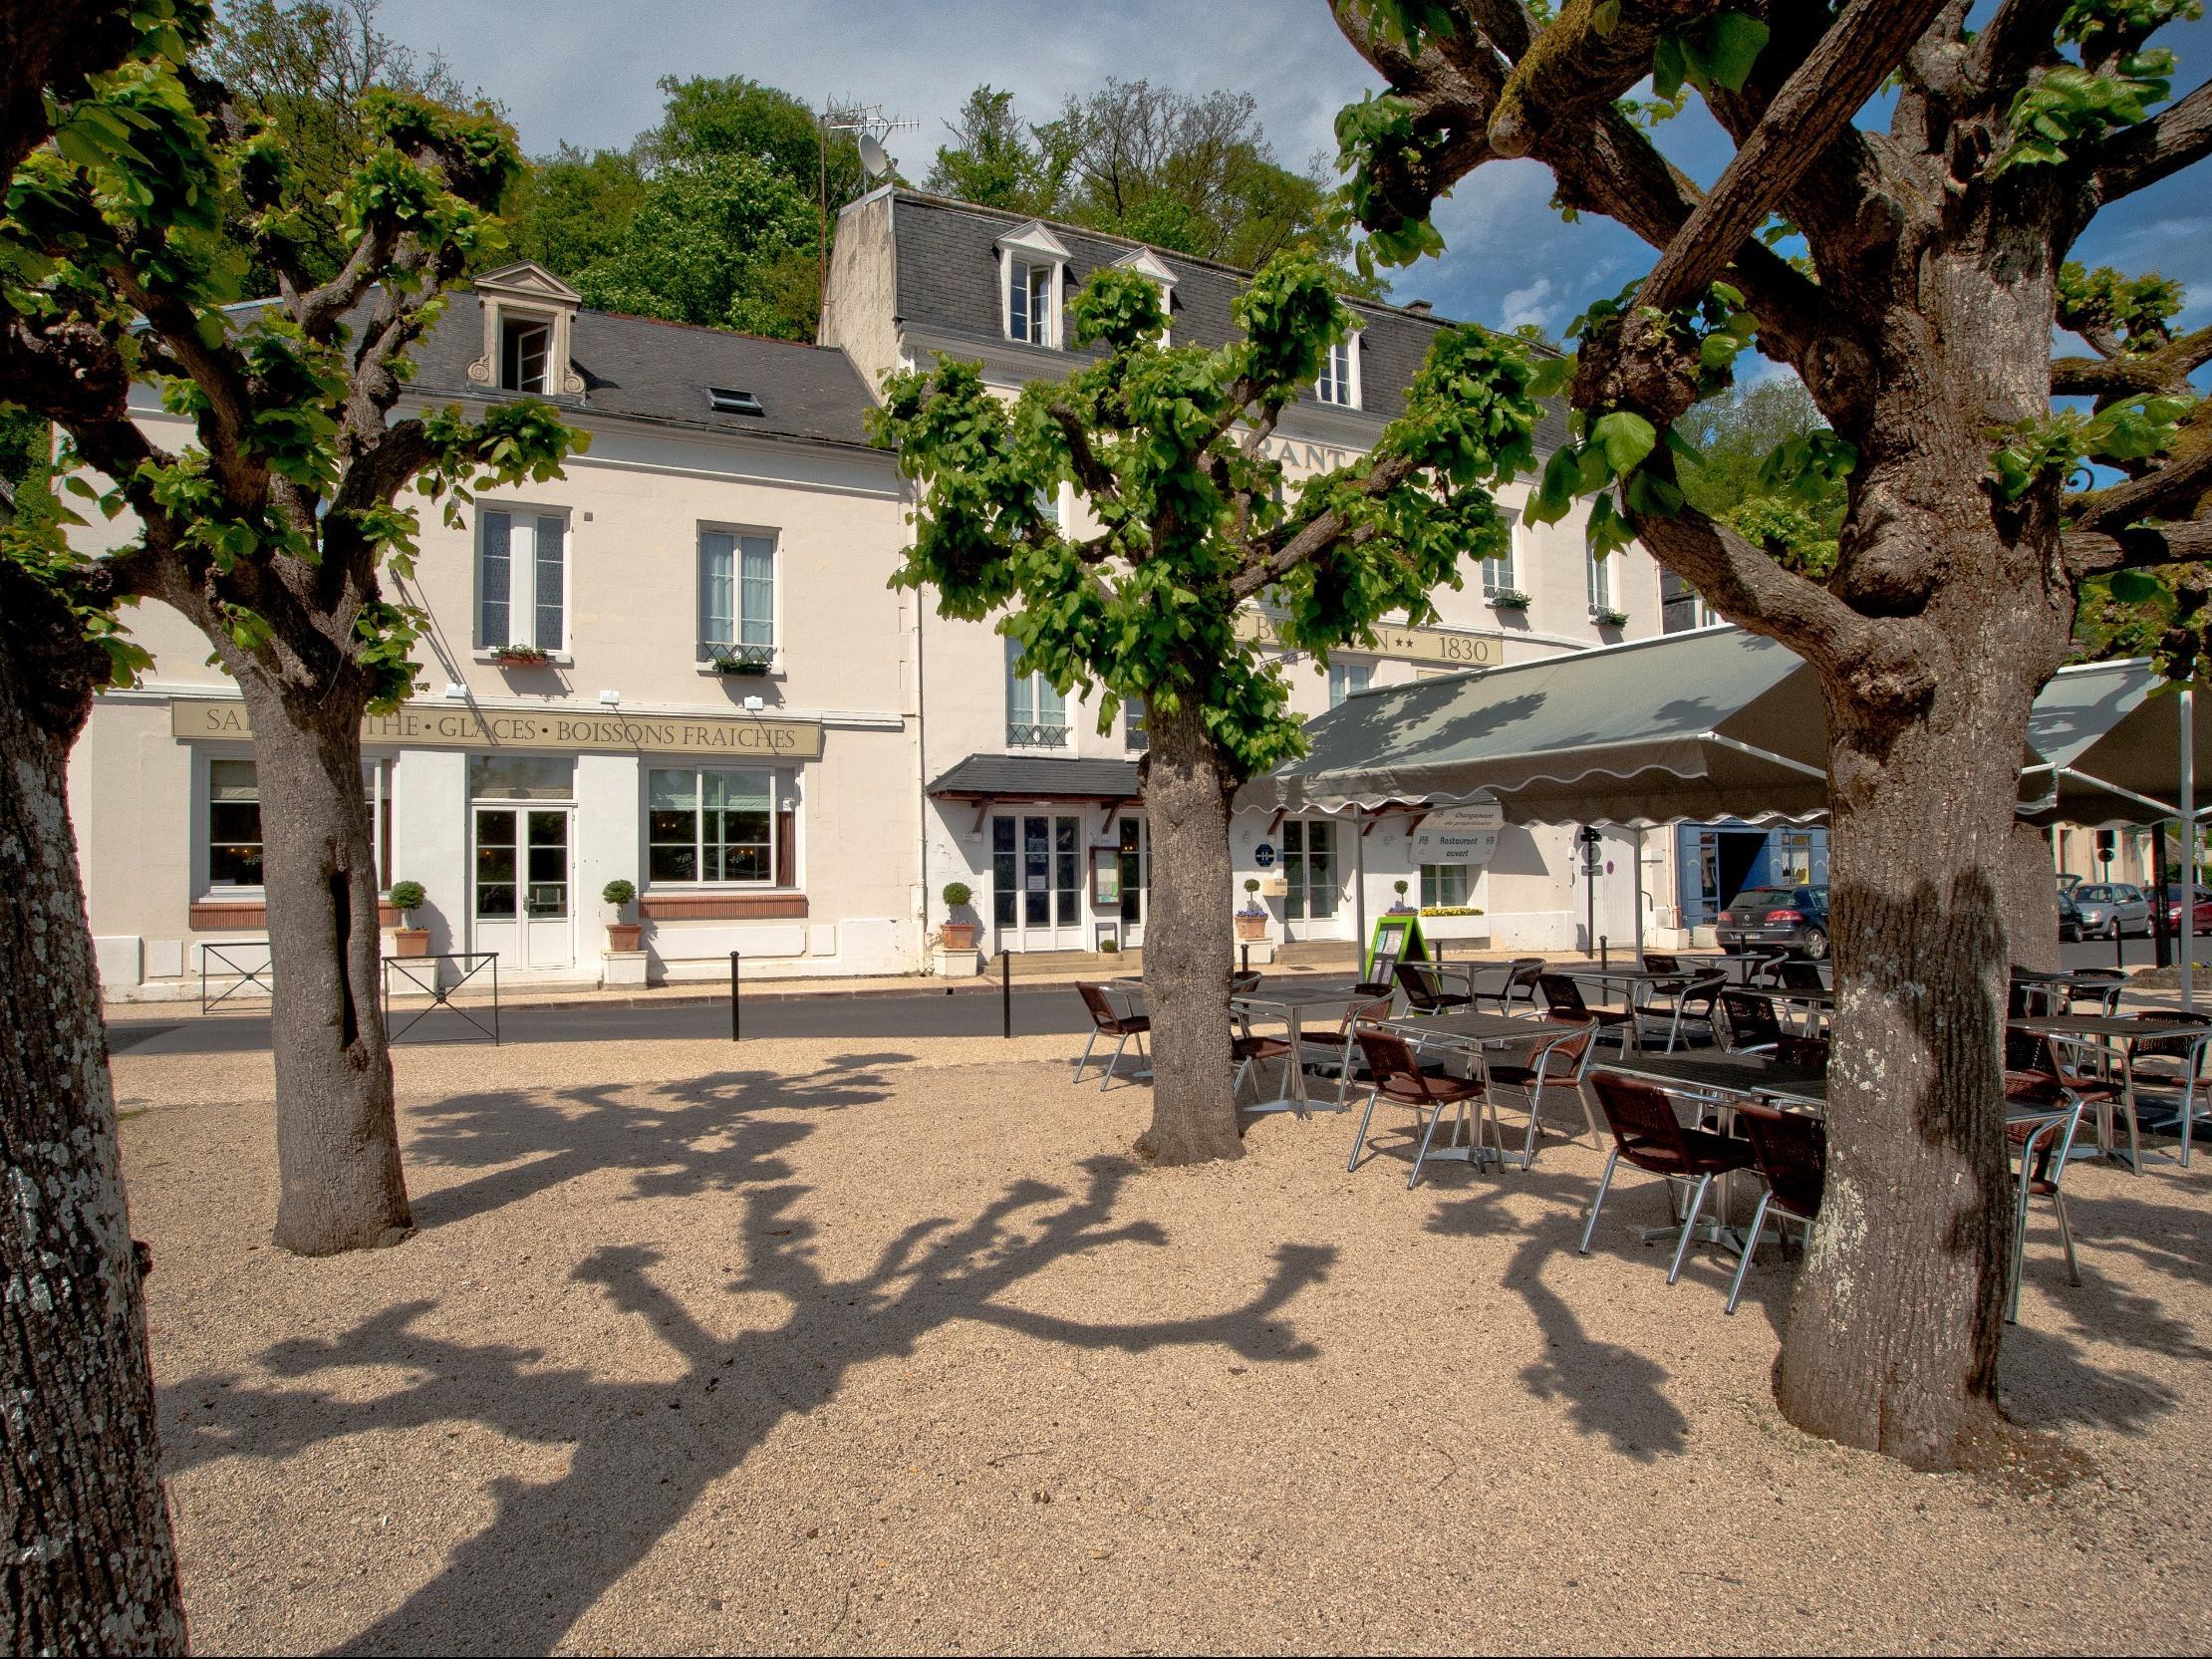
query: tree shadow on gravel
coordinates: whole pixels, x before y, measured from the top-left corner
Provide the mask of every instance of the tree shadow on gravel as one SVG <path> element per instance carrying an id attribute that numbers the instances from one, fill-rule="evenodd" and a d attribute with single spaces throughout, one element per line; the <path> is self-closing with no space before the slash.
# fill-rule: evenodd
<path id="1" fill-rule="evenodd" d="M 568 1450 L 568 1472 L 540 1485 L 505 1479 L 488 1489 L 497 1513 L 481 1531 L 457 1544 L 432 1578 L 338 1652 L 546 1652 L 719 1481 L 786 1419 L 832 1402 L 853 1369 L 876 1359 L 910 1357 L 930 1334 L 964 1320 L 1074 1348 L 1131 1352 L 1219 1343 L 1249 1363 L 1299 1362 L 1318 1352 L 1282 1322 L 1283 1305 L 1326 1277 L 1336 1253 L 1325 1246 L 1279 1245 L 1268 1283 L 1238 1306 L 1185 1319 L 1118 1323 L 1081 1322 L 1008 1305 L 1006 1294 L 1065 1257 L 1124 1244 L 1166 1245 L 1168 1237 L 1152 1222 L 1114 1223 L 1115 1202 L 1137 1167 L 1118 1157 L 1087 1160 L 1078 1191 L 1035 1180 L 1016 1181 L 972 1218 L 918 1221 L 885 1244 L 867 1271 L 838 1279 L 818 1265 L 805 1187 L 779 1155 L 814 1126 L 744 1120 L 754 1107 L 855 1104 L 870 1097 L 868 1083 L 818 1075 L 795 1096 L 755 1074 L 734 1074 L 665 1091 L 710 1119 L 681 1119 L 692 1163 L 676 1176 L 649 1155 L 637 1159 L 639 1178 L 667 1193 L 738 1189 L 742 1218 L 725 1229 L 745 1257 L 722 1286 L 732 1299 L 767 1295 L 783 1306 L 781 1321 L 721 1334 L 711 1327 L 721 1308 L 691 1305 L 655 1281 L 660 1250 L 635 1244 L 599 1247 L 570 1274 L 636 1320 L 682 1367 L 675 1381 L 607 1380 L 584 1368 L 545 1369 L 534 1349 L 454 1340 L 422 1329 L 429 1298 L 385 1308 L 335 1339 L 281 1342 L 261 1356 L 269 1372 L 309 1387 L 271 1386 L 233 1376 L 200 1376 L 169 1387 L 171 1470 L 229 1456 L 279 1461 L 332 1437 L 469 1420 L 530 1445 Z M 449 1117 L 447 1152 L 504 1164 L 528 1156 L 528 1131 L 499 1125 L 492 1096 Z M 560 1177 L 542 1158 L 501 1176 L 522 1186 L 471 1196 L 443 1220 L 509 1202 Z M 352 1399 L 364 1377 L 399 1373 L 408 1383 L 373 1400 Z M 597 1090 L 574 1094 L 587 1123 L 616 1108 Z M 218 1415 L 193 1417 L 195 1399 Z"/>
<path id="2" fill-rule="evenodd" d="M 463 1095 L 409 1111 L 403 1119 L 404 1151 L 410 1166 L 485 1169 L 475 1180 L 422 1193 L 411 1202 L 417 1228 L 445 1227 L 531 1197 L 568 1181 L 612 1169 L 632 1171 L 636 1200 L 731 1191 L 740 1182 L 759 1178 L 757 1165 L 811 1132 L 803 1123 L 760 1123 L 753 1115 L 764 1110 L 835 1110 L 885 1099 L 888 1085 L 881 1069 L 911 1060 L 906 1053 L 886 1052 L 835 1056 L 813 1072 L 733 1071 L 652 1086 L 650 1095 L 632 1086 L 609 1084 L 546 1092 L 502 1091 Z"/>

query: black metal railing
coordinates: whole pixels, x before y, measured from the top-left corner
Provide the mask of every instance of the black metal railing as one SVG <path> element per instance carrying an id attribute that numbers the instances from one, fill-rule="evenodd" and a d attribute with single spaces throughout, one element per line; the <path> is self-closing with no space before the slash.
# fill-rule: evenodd
<path id="1" fill-rule="evenodd" d="M 777 651 L 774 645 L 703 642 L 697 647 L 699 661 L 722 670 L 726 664 L 729 671 L 764 670 L 773 666 Z"/>
<path id="2" fill-rule="evenodd" d="M 1012 747 L 1062 747 L 1066 745 L 1071 728 L 1068 724 L 1021 723 L 1009 721 L 1007 727 L 1007 746 Z"/>

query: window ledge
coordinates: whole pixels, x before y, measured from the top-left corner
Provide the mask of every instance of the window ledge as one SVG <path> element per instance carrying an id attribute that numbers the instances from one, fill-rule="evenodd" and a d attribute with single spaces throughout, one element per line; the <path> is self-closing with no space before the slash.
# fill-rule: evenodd
<path id="1" fill-rule="evenodd" d="M 573 654 L 566 652 L 548 652 L 544 664 L 534 664 L 527 667 L 558 667 L 567 668 L 575 666 Z M 485 664 L 496 664 L 500 661 L 498 652 L 479 648 L 471 653 L 472 661 Z M 516 672 L 527 672 L 521 668 Z"/>
<path id="2" fill-rule="evenodd" d="M 694 673 L 703 678 L 740 683 L 750 680 L 784 680 L 788 676 L 780 652 L 762 673 L 753 675 L 743 674 L 726 674 L 716 669 L 711 662 L 696 663 Z"/>

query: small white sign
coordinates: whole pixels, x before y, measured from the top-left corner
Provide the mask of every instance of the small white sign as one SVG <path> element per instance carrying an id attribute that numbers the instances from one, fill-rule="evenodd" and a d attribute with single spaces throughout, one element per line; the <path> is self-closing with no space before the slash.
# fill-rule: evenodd
<path id="1" fill-rule="evenodd" d="M 1434 811 L 1420 821 L 1410 838 L 1409 861 L 1413 864 L 1457 864 L 1486 866 L 1493 859 L 1504 818 L 1502 805 L 1494 797 L 1464 806 Z"/>

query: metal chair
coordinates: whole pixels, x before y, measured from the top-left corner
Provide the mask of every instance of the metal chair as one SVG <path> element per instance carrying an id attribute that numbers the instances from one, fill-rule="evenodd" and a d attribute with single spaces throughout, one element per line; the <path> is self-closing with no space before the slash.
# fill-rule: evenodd
<path id="1" fill-rule="evenodd" d="M 1515 1002 L 1521 1002 L 1532 1010 L 1537 1006 L 1538 979 L 1545 968 L 1545 960 L 1539 957 L 1515 958 L 1508 966 L 1507 975 L 1496 994 L 1500 1013 L 1510 1013 Z"/>
<path id="2" fill-rule="evenodd" d="M 1398 963 L 1394 969 L 1395 982 L 1405 995 L 1408 1013 L 1428 1016 L 1470 1006 L 1474 999 L 1472 993 L 1446 989 L 1441 972 L 1431 964 Z"/>
<path id="3" fill-rule="evenodd" d="M 1739 1103 L 1736 1120 L 1752 1147 L 1755 1166 L 1767 1184 L 1754 1214 L 1724 1311 L 1732 1315 L 1736 1310 L 1767 1219 L 1772 1212 L 1785 1223 L 1796 1222 L 1808 1231 L 1816 1215 L 1824 1182 L 1825 1135 L 1822 1121 L 1807 1114 L 1787 1112 L 1750 1101 Z"/>
<path id="4" fill-rule="evenodd" d="M 1529 1116 L 1521 1161 L 1523 1169 L 1532 1166 L 1540 1133 L 1542 1103 L 1547 1085 L 1555 1096 L 1562 1089 L 1571 1089 L 1591 1135 L 1593 1150 L 1599 1143 L 1599 1129 L 1583 1085 L 1595 1049 L 1596 1021 L 1562 1021 L 1566 1028 L 1521 1059 L 1484 1063 L 1485 1103 L 1496 1131 L 1498 1106 L 1503 1102 L 1524 1108 Z"/>
<path id="5" fill-rule="evenodd" d="M 1634 1013 L 1606 1008 L 1592 1009 L 1584 1000 L 1578 982 L 1569 976 L 1546 971 L 1538 974 L 1538 988 L 1544 998 L 1548 1014 L 1555 1019 L 1594 1019 L 1601 1034 L 1609 1032 L 1616 1036 L 1623 1054 L 1627 1052 L 1633 1032 Z"/>
<path id="6" fill-rule="evenodd" d="M 1781 987 L 1787 990 L 1823 992 L 1829 988 L 1818 965 L 1806 960 L 1784 958 L 1776 965 Z"/>
<path id="7" fill-rule="evenodd" d="M 1334 1034 L 1324 1037 L 1301 1033 L 1300 1068 L 1338 1075 L 1336 1110 L 1344 1110 L 1348 1084 L 1356 1063 L 1352 1033 L 1358 1021 L 1387 1019 L 1392 1001 L 1387 993 L 1377 998 L 1348 1007 Z M 1246 1077 L 1258 1062 L 1286 1058 L 1292 1051 L 1287 1037 L 1253 1034 L 1247 1017 L 1241 1012 L 1236 1015 L 1239 1029 L 1233 1033 L 1232 1052 L 1240 1067 L 1233 1083 L 1233 1098 L 1241 1093 Z"/>
<path id="8" fill-rule="evenodd" d="M 1402 1036 L 1358 1024 L 1353 1033 L 1373 1084 L 1346 1168 L 1348 1173 L 1357 1169 L 1375 1106 L 1381 1098 L 1412 1109 L 1423 1118 L 1422 1134 L 1407 1185 L 1409 1190 L 1416 1186 L 1438 1124 L 1448 1111 L 1457 1110 L 1455 1139 L 1465 1131 L 1469 1103 L 1480 1103 L 1485 1088 L 1480 1080 L 1461 1078 L 1420 1065 L 1411 1046 Z M 1482 1119 L 1478 1111 L 1478 1136 Z"/>
<path id="9" fill-rule="evenodd" d="M 1666 1052 L 1673 1053 L 1680 1036 L 1683 1019 L 1695 1020 L 1705 1025 L 1708 1041 L 1718 1041 L 1714 1012 L 1717 995 L 1727 984 L 1726 974 L 1716 970 L 1695 971 L 1684 968 L 1679 959 L 1671 955 L 1647 952 L 1642 959 L 1647 969 L 1669 976 L 1652 981 L 1640 1016 L 1649 1021 L 1667 1020 Z"/>
<path id="10" fill-rule="evenodd" d="M 1728 1029 L 1727 1049 L 1736 1052 L 1773 1052 L 1784 1034 L 1771 996 L 1763 992 L 1727 987 L 1718 993 L 1717 999 Z"/>
<path id="11" fill-rule="evenodd" d="M 2070 973 L 2062 1012 L 2080 1011 L 2083 1005 L 2096 1015 L 2111 1016 L 2115 1011 L 2118 998 L 2126 983 L 2126 975 L 2118 969 L 2076 969 Z"/>
<path id="12" fill-rule="evenodd" d="M 2114 1107 L 2126 1117 L 2129 1141 L 2128 1163 L 2133 1173 L 2140 1175 L 2140 1121 L 2123 1081 L 2098 1073 L 2073 1069 L 2065 1063 L 2063 1052 L 2080 1052 L 2086 1045 L 2076 1040 L 2008 1027 L 2005 1046 L 2007 1080 L 2043 1078 L 2075 1096 L 2081 1104 L 2097 1108 L 2097 1151 L 2109 1157 Z"/>
<path id="13" fill-rule="evenodd" d="M 2016 1219 L 2009 1269 L 2006 1323 L 2017 1322 L 2031 1195 L 2040 1192 L 2050 1197 L 2058 1220 L 2070 1284 L 2078 1287 L 2081 1283 L 2062 1184 L 2079 1122 L 2083 1102 L 2072 1092 L 2042 1076 L 2008 1073 L 2008 1103 L 2017 1111 L 2034 1111 L 2046 1114 L 2007 1123 L 2007 1140 L 2019 1159 Z"/>
<path id="14" fill-rule="evenodd" d="M 1149 1075 L 1149 1056 L 1145 1053 L 1144 1037 L 1151 1029 L 1149 1015 L 1117 1010 L 1111 1002 L 1109 987 L 1098 983 L 1079 983 L 1076 987 L 1093 1020 L 1093 1028 L 1082 1054 L 1075 1063 L 1073 1081 L 1079 1081 L 1100 1035 L 1114 1036 L 1117 1045 L 1104 1064 L 1101 1089 L 1109 1087 L 1125 1046 L 1133 1039 L 1137 1044 L 1137 1058 L 1147 1064 L 1145 1075 Z"/>
<path id="15" fill-rule="evenodd" d="M 2139 1011 L 2126 1016 L 2135 1020 L 2193 1024 L 2206 1028 L 2201 1035 L 2129 1039 L 2128 1060 L 2130 1074 L 2180 1086 L 2183 1092 L 2180 1120 L 2180 1164 L 2188 1166 L 2193 1135 L 2194 1099 L 2208 1047 L 2212 1047 L 2212 1016 L 2162 1011 Z M 2170 1075 L 2161 1068 L 2145 1074 L 2142 1062 L 2177 1061 Z"/>
<path id="16" fill-rule="evenodd" d="M 1586 1254 L 1617 1165 L 1622 1160 L 1667 1180 L 1671 1215 L 1673 1186 L 1678 1182 L 1694 1183 L 1692 1197 L 1666 1282 L 1678 1281 L 1707 1195 L 1715 1178 L 1750 1165 L 1753 1154 L 1746 1141 L 1682 1125 L 1668 1096 L 1655 1086 L 1599 1069 L 1588 1079 L 1614 1138 L 1577 1249 Z"/>

